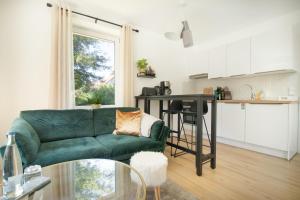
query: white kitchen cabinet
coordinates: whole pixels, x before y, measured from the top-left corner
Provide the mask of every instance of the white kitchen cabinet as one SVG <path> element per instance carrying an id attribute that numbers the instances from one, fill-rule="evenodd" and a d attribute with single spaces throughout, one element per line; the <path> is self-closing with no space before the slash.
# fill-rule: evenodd
<path id="1" fill-rule="evenodd" d="M 221 133 L 221 113 L 222 105 L 221 103 L 217 103 L 217 128 L 216 126 L 217 130 L 217 136 L 222 136 L 220 135 Z M 211 103 L 208 103 L 208 113 L 205 115 L 204 116 L 207 126 L 209 134 L 211 133 Z M 204 123 L 203 126 L 203 136 L 206 137 L 206 131 Z"/>
<path id="2" fill-rule="evenodd" d="M 227 49 L 227 76 L 236 76 L 250 74 L 251 72 L 251 38 L 247 38 L 228 44 Z"/>
<path id="3" fill-rule="evenodd" d="M 245 139 L 245 119 L 246 114 L 245 109 L 245 104 L 236 104 L 224 103 L 222 104 L 221 113 L 221 136 L 224 138 L 231 139 L 237 141 L 242 141 L 242 143 Z"/>
<path id="4" fill-rule="evenodd" d="M 297 141 L 298 135 L 298 129 L 299 117 L 298 108 L 298 104 L 294 103 L 296 104 L 289 104 L 289 127 L 288 151 L 288 159 L 292 158 L 297 152 L 298 148 L 298 139 Z"/>
<path id="5" fill-rule="evenodd" d="M 208 78 L 217 78 L 226 77 L 226 45 L 221 45 L 223 46 L 220 46 L 211 50 L 209 54 L 209 69 Z"/>
<path id="6" fill-rule="evenodd" d="M 218 115 L 222 116 L 218 118 L 218 123 L 220 126 L 217 131 L 217 136 L 218 142 L 263 153 L 288 159 L 291 159 L 297 152 L 297 147 L 298 125 L 299 121 L 298 114 L 298 103 L 284 104 L 258 104 L 246 103 L 244 108 L 242 103 L 231 104 L 225 103 L 217 103 L 222 105 L 220 108 L 218 105 Z"/>
<path id="7" fill-rule="evenodd" d="M 283 70 L 295 70 L 294 61 L 295 56 L 294 53 L 295 48 L 293 42 L 294 38 L 293 27 L 281 27 L 279 28 L 275 28 L 253 36 L 252 41 L 252 46 L 253 62 L 252 73 L 270 72 L 274 71 Z"/>
<path id="8" fill-rule="evenodd" d="M 289 124 L 289 113 L 288 104 L 278 104 L 272 105 L 268 104 L 248 104 L 246 107 L 246 133 L 245 142 L 266 147 L 279 150 L 286 151 L 288 150 Z"/>
<path id="9" fill-rule="evenodd" d="M 208 73 L 208 51 L 202 51 L 198 49 L 200 48 L 194 47 L 190 48 L 185 49 L 186 62 L 188 66 L 187 67 L 188 72 L 187 73 L 188 75 L 192 75 Z"/>

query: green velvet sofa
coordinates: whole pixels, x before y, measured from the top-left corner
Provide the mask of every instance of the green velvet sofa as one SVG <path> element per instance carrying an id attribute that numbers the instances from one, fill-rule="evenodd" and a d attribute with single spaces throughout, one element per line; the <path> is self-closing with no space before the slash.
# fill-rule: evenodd
<path id="1" fill-rule="evenodd" d="M 24 167 L 31 165 L 37 164 L 42 166 L 46 166 L 62 162 L 80 159 L 97 158 L 111 159 L 124 162 L 128 162 L 133 154 L 140 151 L 156 151 L 163 152 L 165 147 L 166 140 L 169 134 L 170 130 L 166 127 L 162 121 L 158 121 L 153 124 L 151 128 L 151 135 L 149 138 L 123 135 L 112 135 L 115 128 L 115 115 L 116 109 L 123 111 L 133 111 L 137 108 L 123 108 L 107 108 L 88 110 L 81 109 L 67 110 L 40 110 L 22 111 L 19 118 L 14 121 L 10 130 L 16 132 L 16 142 L 19 149 Z"/>

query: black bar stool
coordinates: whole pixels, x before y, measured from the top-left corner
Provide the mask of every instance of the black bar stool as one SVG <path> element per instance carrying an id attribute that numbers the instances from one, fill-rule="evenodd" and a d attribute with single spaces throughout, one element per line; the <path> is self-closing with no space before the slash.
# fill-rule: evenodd
<path id="1" fill-rule="evenodd" d="M 165 114 L 170 114 L 172 117 L 171 116 L 172 121 L 172 125 L 173 125 L 173 115 L 177 115 L 177 130 L 173 130 L 173 126 L 171 129 L 171 142 L 173 145 L 173 139 L 176 138 L 177 140 L 177 147 L 179 144 L 179 142 L 185 142 L 187 146 L 188 150 L 189 148 L 188 141 L 183 124 L 183 120 L 181 115 L 183 110 L 183 101 L 181 100 L 173 100 L 170 104 L 169 109 L 167 110 L 162 110 L 163 114 L 163 120 L 165 116 Z M 171 156 L 172 156 L 176 157 L 184 154 L 187 152 L 177 152 L 177 148 L 178 149 L 176 146 L 175 151 L 173 155 L 173 148 L 171 145 Z M 181 138 L 181 134 L 183 131 L 184 139 Z M 177 136 L 174 136 L 173 133 L 177 133 Z"/>
<path id="2" fill-rule="evenodd" d="M 188 102 L 183 102 L 183 107 L 184 107 L 182 112 L 183 116 L 183 123 L 186 123 L 192 125 L 191 142 L 188 143 L 191 145 L 191 149 L 193 149 L 193 145 L 195 145 L 194 138 L 194 126 L 196 126 L 197 112 L 197 102 L 195 101 L 190 101 Z M 205 126 L 207 137 L 208 137 L 209 145 L 202 145 L 205 146 L 210 147 L 211 143 L 211 142 L 207 126 L 205 118 L 205 116 L 208 112 L 208 106 L 207 101 L 203 101 L 203 121 Z"/>

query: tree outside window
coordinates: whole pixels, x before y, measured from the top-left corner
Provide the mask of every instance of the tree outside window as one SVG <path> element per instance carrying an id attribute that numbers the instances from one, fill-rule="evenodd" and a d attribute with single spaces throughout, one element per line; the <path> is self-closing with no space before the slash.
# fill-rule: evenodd
<path id="1" fill-rule="evenodd" d="M 111 105 L 115 105 L 115 79 L 114 56 L 115 46 L 113 41 L 104 40 L 100 38 L 96 38 L 82 35 L 74 33 L 73 36 L 74 67 L 75 89 L 75 100 L 76 106 L 81 106 L 94 104 Z"/>

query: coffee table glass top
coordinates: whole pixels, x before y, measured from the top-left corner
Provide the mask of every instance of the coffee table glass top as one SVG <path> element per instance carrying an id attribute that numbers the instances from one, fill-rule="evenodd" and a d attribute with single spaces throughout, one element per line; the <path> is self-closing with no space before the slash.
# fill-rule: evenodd
<path id="1" fill-rule="evenodd" d="M 143 179 L 136 170 L 125 164 L 117 161 L 101 159 L 88 159 L 86 160 L 81 160 L 66 162 L 45 167 L 42 170 L 42 174 L 51 178 L 51 183 L 42 190 L 38 192 L 34 195 L 34 199 L 38 199 L 47 200 L 51 199 L 60 200 L 105 200 L 113 199 L 122 200 L 135 200 L 133 199 L 142 200 L 146 198 L 146 188 Z"/>

